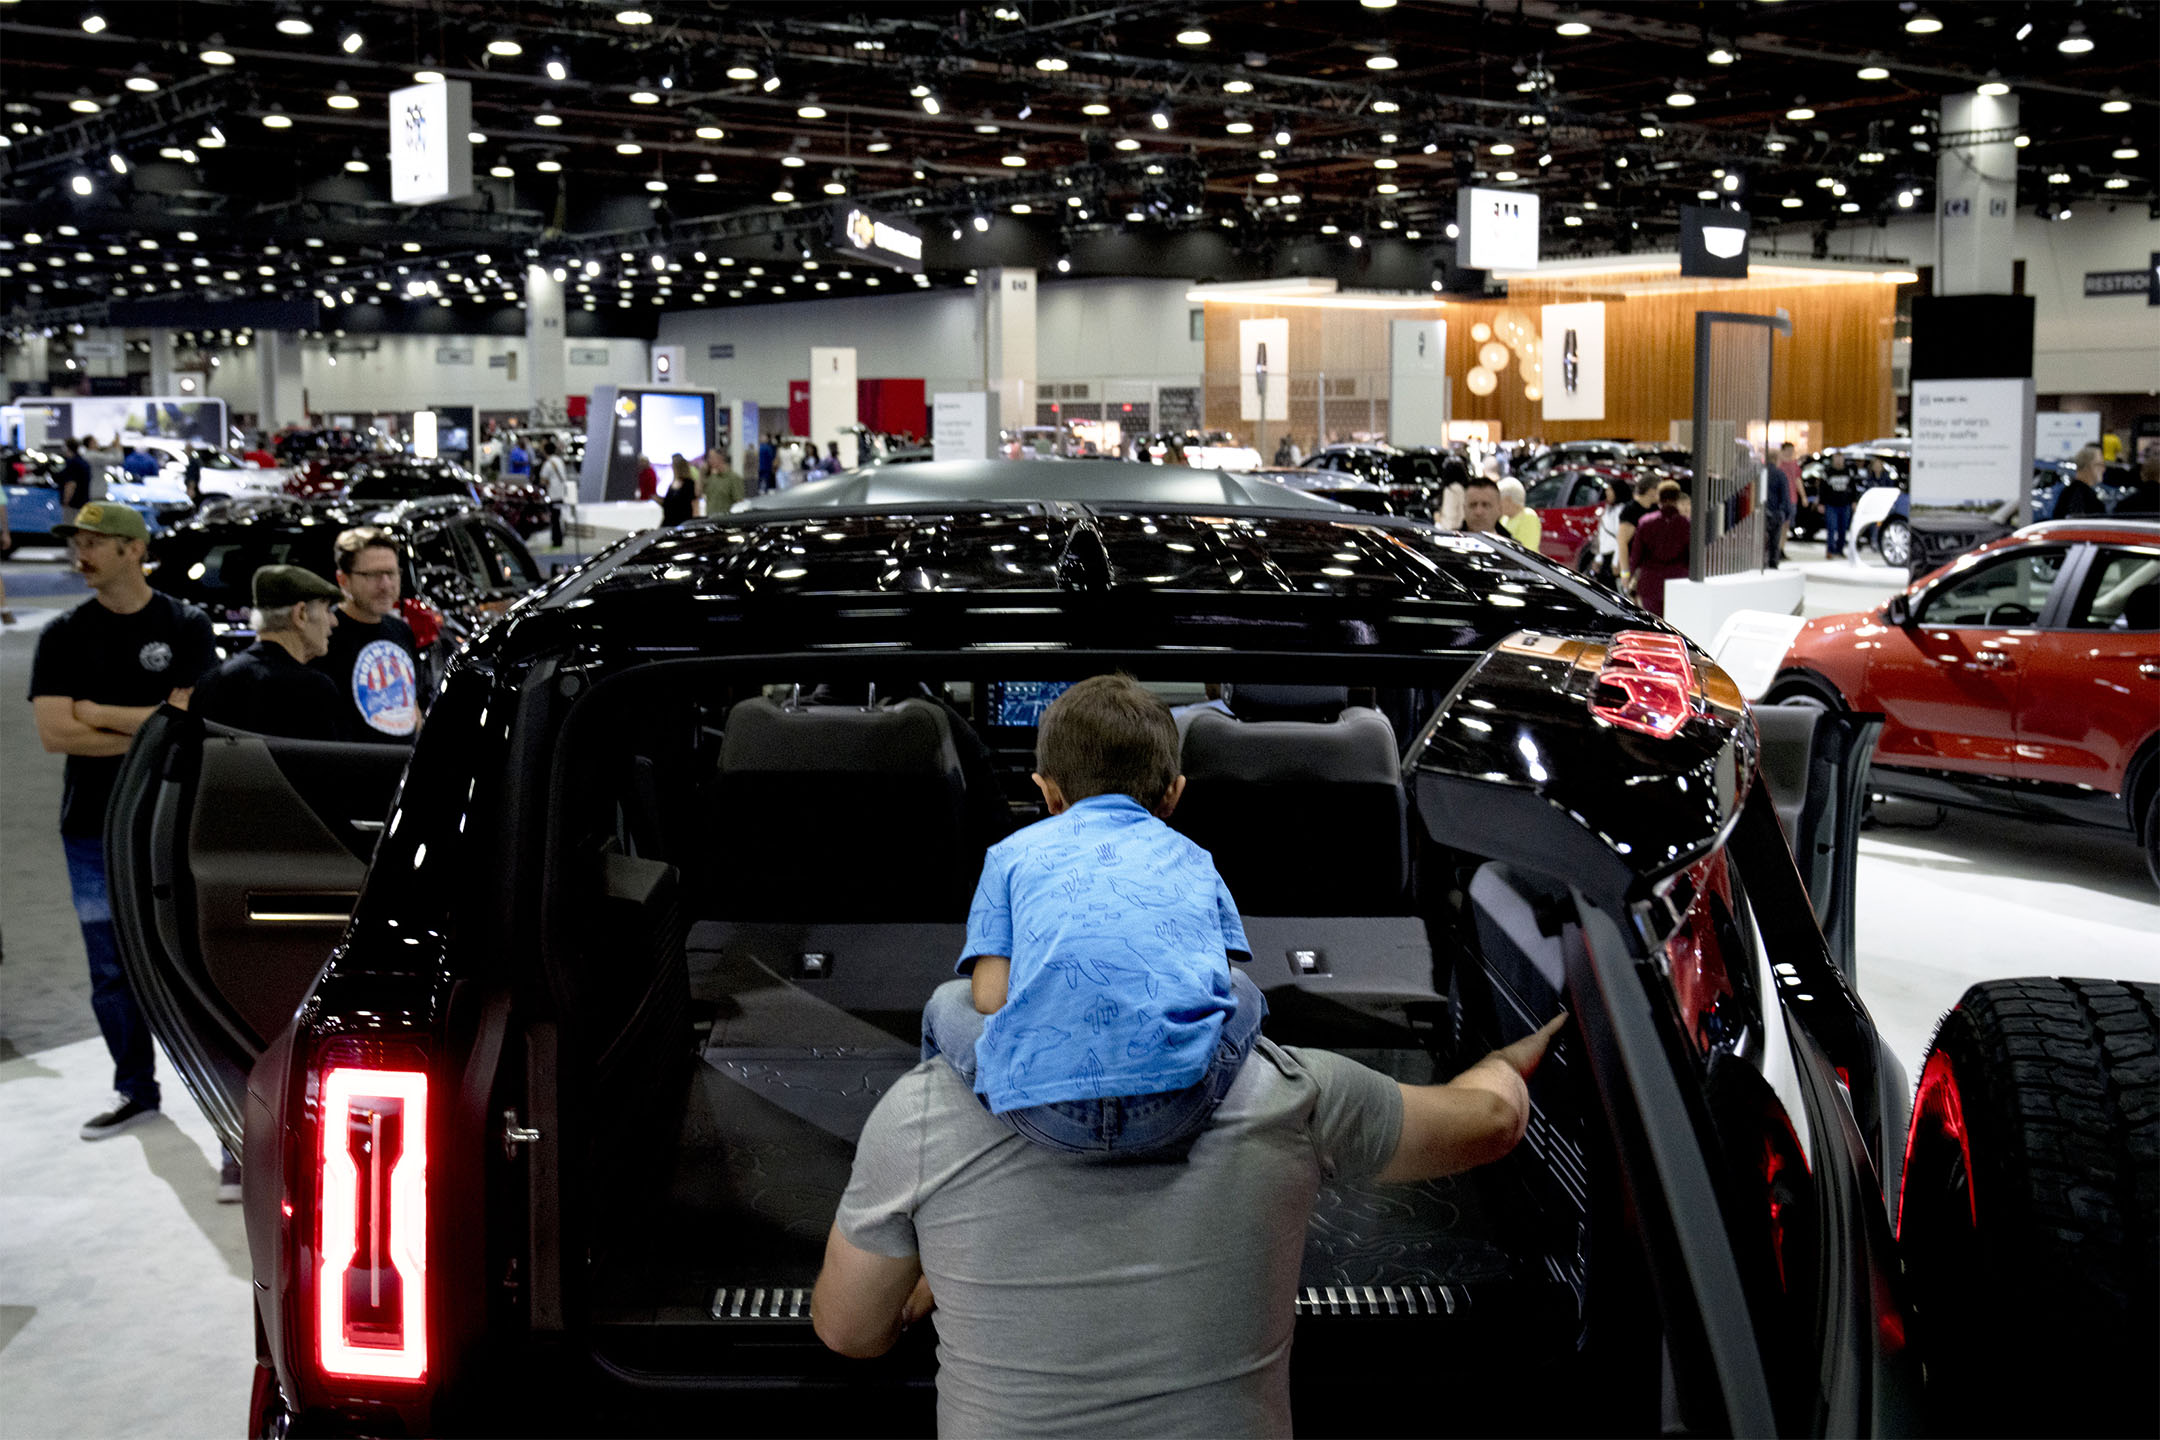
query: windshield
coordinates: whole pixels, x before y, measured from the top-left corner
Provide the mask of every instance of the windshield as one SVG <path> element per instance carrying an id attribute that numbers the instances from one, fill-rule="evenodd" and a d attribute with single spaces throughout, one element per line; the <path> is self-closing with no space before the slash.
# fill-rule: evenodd
<path id="1" fill-rule="evenodd" d="M 333 546 L 337 529 L 328 525 L 267 533 L 199 530 L 183 530 L 157 540 L 152 552 L 157 564 L 150 577 L 154 588 L 204 607 L 215 615 L 245 611 L 251 602 L 252 577 L 262 565 L 297 564 L 327 579 L 335 575 Z"/>

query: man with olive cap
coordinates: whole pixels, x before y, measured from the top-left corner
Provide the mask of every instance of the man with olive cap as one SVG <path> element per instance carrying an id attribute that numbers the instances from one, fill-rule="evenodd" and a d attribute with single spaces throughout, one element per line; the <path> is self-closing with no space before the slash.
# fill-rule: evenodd
<path id="1" fill-rule="evenodd" d="M 340 588 L 301 566 L 271 565 L 257 569 L 252 582 L 254 644 L 223 662 L 198 682 L 190 708 L 198 717 L 216 724 L 268 735 L 323 740 L 336 739 L 343 705 L 335 682 L 308 664 L 327 654 L 341 596 Z"/>
<path id="2" fill-rule="evenodd" d="M 150 588 L 143 567 L 149 533 L 140 514 L 122 504 L 90 501 L 53 532 L 68 544 L 74 570 L 86 580 L 93 597 L 45 628 L 38 642 L 29 692 L 38 736 L 46 752 L 66 755 L 61 828 L 72 898 L 81 928 L 92 980 L 92 1005 L 115 1066 L 116 1104 L 81 1127 L 86 1141 L 107 1138 L 157 1115 L 160 1103 L 151 1030 L 121 970 L 106 887 L 102 831 L 107 803 L 134 733 L 161 703 L 186 704 L 192 687 L 215 660 L 212 626 L 201 609 Z"/>

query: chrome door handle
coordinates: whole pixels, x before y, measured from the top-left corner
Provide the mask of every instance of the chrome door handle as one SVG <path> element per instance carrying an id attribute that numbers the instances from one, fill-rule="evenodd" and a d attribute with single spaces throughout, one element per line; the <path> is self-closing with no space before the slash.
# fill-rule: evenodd
<path id="1" fill-rule="evenodd" d="M 1980 650 L 1973 658 L 1973 663 L 1982 668 L 2001 670 L 2014 669 L 2012 660 L 2000 651 L 1990 650 Z"/>
<path id="2" fill-rule="evenodd" d="M 2140 663 L 2138 670 L 2142 677 L 2160 679 L 2160 661 L 2153 661 L 2149 660 Z"/>

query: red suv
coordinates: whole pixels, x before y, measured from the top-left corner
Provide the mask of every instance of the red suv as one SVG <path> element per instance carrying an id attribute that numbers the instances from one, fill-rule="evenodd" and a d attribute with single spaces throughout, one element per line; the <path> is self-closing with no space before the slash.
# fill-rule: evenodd
<path id="1" fill-rule="evenodd" d="M 1919 580 L 1880 610 L 1811 620 L 1794 642 L 1766 699 L 1884 713 L 1885 720 L 1870 783 L 1880 793 L 2040 818 L 2128 829 L 2144 844 L 2156 881 L 2160 883 L 2160 522 L 2097 517 L 2033 525 L 1978 549 Z"/>

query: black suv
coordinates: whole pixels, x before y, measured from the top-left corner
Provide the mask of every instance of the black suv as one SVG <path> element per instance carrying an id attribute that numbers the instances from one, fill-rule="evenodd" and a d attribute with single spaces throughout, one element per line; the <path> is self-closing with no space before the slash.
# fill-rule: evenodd
<path id="1" fill-rule="evenodd" d="M 445 496 L 386 505 L 259 495 L 206 508 L 205 513 L 154 539 L 150 547 L 151 585 L 202 607 L 210 615 L 222 655 L 244 648 L 254 637 L 248 628 L 249 586 L 255 570 L 265 564 L 296 564 L 335 580 L 335 537 L 349 526 L 374 525 L 388 530 L 402 551 L 400 614 L 413 629 L 432 683 L 449 654 L 510 602 L 541 582 L 540 569 L 515 532 L 469 500 Z"/>
<path id="2" fill-rule="evenodd" d="M 1328 1187 L 1308 1231 L 1291 1384 L 1304 1432 L 1885 1433 L 1953 1423 L 2151 1426 L 2153 988 L 2047 981 L 1976 989 L 1932 1058 L 1909 1136 L 1905 1081 L 1848 986 L 1852 849 L 1874 720 L 1796 710 L 1751 714 L 1731 680 L 1675 634 L 1519 547 L 1332 508 L 1005 498 L 987 492 L 878 507 L 777 506 L 636 536 L 519 602 L 453 664 L 395 799 L 353 783 L 349 748 L 229 733 L 167 708 L 144 725 L 123 769 L 105 838 L 127 970 L 185 1082 L 243 1161 L 260 1362 L 250 1433 L 927 1433 L 933 1424 L 931 1326 L 877 1362 L 839 1360 L 812 1336 L 808 1296 L 860 1128 L 880 1092 L 916 1063 L 920 1005 L 952 968 L 984 847 L 1036 815 L 1027 778 L 1041 706 L 1074 679 L 1120 667 L 1178 702 L 1226 684 L 1232 714 L 1194 714 L 1176 823 L 1210 851 L 1242 909 L 1274 1039 L 1339 1048 L 1406 1081 L 1437 1078 L 1567 1006 L 1574 1018 L 1535 1079 L 1528 1141 L 1505 1162 L 1441 1183 Z"/>
<path id="3" fill-rule="evenodd" d="M 1439 506 L 1441 484 L 1440 463 L 1449 452 L 1428 448 L 1399 449 L 1380 444 L 1339 444 L 1327 446 L 1304 459 L 1300 468 L 1348 474 L 1388 490 L 1390 507 L 1395 514 L 1428 520 Z"/>

